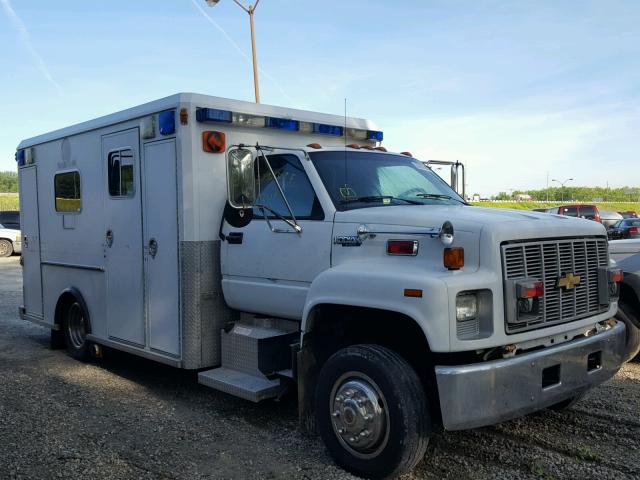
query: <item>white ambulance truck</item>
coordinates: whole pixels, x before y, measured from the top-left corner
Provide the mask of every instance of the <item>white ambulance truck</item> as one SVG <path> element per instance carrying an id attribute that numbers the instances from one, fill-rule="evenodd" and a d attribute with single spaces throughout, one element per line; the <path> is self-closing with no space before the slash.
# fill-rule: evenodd
<path id="1" fill-rule="evenodd" d="M 373 478 L 388 478 L 414 467 L 422 457 L 434 428 L 457 430 L 488 425 L 551 406 L 564 407 L 616 373 L 628 354 L 625 325 L 615 319 L 620 271 L 610 265 L 606 232 L 600 224 L 562 216 L 471 207 L 428 167 L 407 153 L 390 153 L 380 146 L 384 135 L 369 121 L 187 93 L 175 95 L 21 142 L 17 152 L 22 213 L 24 294 L 21 316 L 51 329 L 53 344 L 64 343 L 71 356 L 83 360 L 107 346 L 183 369 L 198 369 L 199 383 L 253 402 L 279 397 L 290 387 L 297 391 L 302 426 L 319 432 L 335 462 L 354 473 Z"/>

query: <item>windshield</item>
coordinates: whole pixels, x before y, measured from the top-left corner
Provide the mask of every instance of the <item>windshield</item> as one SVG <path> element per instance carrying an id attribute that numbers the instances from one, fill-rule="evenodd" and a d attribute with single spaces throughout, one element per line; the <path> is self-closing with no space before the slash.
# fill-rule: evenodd
<path id="1" fill-rule="evenodd" d="M 344 210 L 384 205 L 465 204 L 464 200 L 437 175 L 418 160 L 407 156 L 362 152 L 328 151 L 324 152 L 309 152 L 310 157 L 337 209 Z"/>

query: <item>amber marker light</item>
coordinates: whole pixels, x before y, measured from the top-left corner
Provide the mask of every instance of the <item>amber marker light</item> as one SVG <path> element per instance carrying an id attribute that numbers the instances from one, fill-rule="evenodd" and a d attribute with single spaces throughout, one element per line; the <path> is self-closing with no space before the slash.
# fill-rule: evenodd
<path id="1" fill-rule="evenodd" d="M 461 247 L 455 247 L 451 248 L 445 248 L 443 255 L 443 262 L 445 267 L 450 270 L 458 270 L 464 267 L 464 249 Z"/>
<path id="2" fill-rule="evenodd" d="M 404 289 L 404 295 L 405 297 L 418 298 L 422 298 L 424 292 L 420 289 Z"/>

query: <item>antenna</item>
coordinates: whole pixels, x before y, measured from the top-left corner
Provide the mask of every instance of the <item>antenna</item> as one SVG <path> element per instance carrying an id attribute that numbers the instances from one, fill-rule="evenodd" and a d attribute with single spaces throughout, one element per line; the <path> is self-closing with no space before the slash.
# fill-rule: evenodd
<path id="1" fill-rule="evenodd" d="M 345 96 L 344 101 L 344 160 L 344 186 L 343 190 L 348 198 L 349 194 L 348 179 L 347 154 L 347 99 Z"/>

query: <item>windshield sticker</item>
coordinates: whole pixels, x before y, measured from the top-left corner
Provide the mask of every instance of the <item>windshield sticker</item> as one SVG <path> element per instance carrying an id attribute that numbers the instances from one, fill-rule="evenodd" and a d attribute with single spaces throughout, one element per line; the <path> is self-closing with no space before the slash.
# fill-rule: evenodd
<path id="1" fill-rule="evenodd" d="M 339 188 L 340 195 L 341 195 L 343 199 L 350 199 L 357 198 L 356 192 L 349 186 L 345 184 L 345 185 Z"/>

